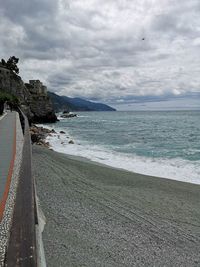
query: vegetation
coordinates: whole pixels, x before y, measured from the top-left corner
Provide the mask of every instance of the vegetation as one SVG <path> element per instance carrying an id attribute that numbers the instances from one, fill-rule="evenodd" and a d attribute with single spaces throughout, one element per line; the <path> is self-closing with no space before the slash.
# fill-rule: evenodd
<path id="1" fill-rule="evenodd" d="M 19 103 L 19 99 L 15 96 L 4 92 L 0 92 L 0 115 L 4 114 L 3 113 L 4 107 L 4 103 L 7 102 L 8 104 L 8 105 L 12 106 L 13 109 L 16 109 L 18 107 Z"/>
<path id="2" fill-rule="evenodd" d="M 19 69 L 17 65 L 19 61 L 19 58 L 17 58 L 14 56 L 10 57 L 7 61 L 7 62 L 3 59 L 1 60 L 1 64 L 10 70 L 16 73 L 17 74 L 19 73 Z"/>

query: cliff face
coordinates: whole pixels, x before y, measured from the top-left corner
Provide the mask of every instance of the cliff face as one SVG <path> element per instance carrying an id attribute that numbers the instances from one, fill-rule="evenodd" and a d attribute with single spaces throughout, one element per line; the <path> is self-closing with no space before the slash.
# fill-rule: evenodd
<path id="1" fill-rule="evenodd" d="M 57 118 L 54 111 L 52 103 L 48 95 L 47 94 L 47 87 L 42 84 L 43 83 L 38 80 L 30 80 L 28 84 L 25 84 L 25 85 L 29 92 L 30 93 L 29 104 L 30 109 L 33 115 L 33 117 L 31 121 L 35 123 L 40 122 L 38 123 L 47 122 L 53 122 L 57 121 Z"/>
<path id="2" fill-rule="evenodd" d="M 14 95 L 18 97 L 21 102 L 22 103 L 23 103 L 27 102 L 30 97 L 30 94 L 25 86 L 23 81 L 22 81 L 21 77 L 17 75 L 11 71 L 5 68 L 0 66 L 0 90 L 1 90 Z"/>
<path id="3" fill-rule="evenodd" d="M 45 122 L 54 122 L 57 120 L 51 101 L 48 97 L 46 87 L 38 80 L 34 80 L 27 84 L 24 83 L 20 76 L 17 75 L 11 71 L 0 65 L 0 90 L 10 94 L 14 95 L 18 98 L 20 102 L 20 106 L 27 116 L 30 122 L 36 122 L 40 123 Z"/>

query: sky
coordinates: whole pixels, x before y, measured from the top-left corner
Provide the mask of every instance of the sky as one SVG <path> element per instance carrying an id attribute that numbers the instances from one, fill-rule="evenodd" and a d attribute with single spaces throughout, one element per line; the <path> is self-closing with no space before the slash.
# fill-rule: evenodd
<path id="1" fill-rule="evenodd" d="M 13 55 L 20 59 L 20 74 L 24 81 L 31 79 L 39 79 L 48 86 L 48 90 L 58 94 L 74 97 L 80 97 L 109 104 L 120 110 L 127 109 L 157 109 L 162 108 L 195 109 L 200 107 L 200 0 L 194 0 L 50 0 L 0 0 L 0 45 L 1 57 L 6 59 Z"/>

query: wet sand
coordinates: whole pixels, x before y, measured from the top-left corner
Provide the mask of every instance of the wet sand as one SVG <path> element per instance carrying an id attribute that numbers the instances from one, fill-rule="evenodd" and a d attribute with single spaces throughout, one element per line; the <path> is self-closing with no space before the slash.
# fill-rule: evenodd
<path id="1" fill-rule="evenodd" d="M 38 196 L 47 221 L 43 235 L 44 248 L 48 267 L 71 266 L 89 266 L 93 267 L 100 266 L 143 266 L 152 267 L 173 266 L 186 267 L 200 266 L 200 186 L 166 179 L 152 177 L 133 173 L 108 167 L 74 157 L 69 156 L 33 145 L 33 173 L 36 179 Z"/>

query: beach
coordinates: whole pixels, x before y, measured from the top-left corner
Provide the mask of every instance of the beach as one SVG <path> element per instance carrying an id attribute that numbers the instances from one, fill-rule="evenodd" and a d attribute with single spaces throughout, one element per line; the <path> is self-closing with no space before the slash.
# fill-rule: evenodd
<path id="1" fill-rule="evenodd" d="M 46 223 L 43 234 L 43 239 L 47 265 L 51 267 L 66 266 L 148 266 L 200 266 L 200 185 L 147 176 L 109 167 L 77 157 L 73 157 L 34 145 L 33 150 L 33 173 L 37 186 L 37 192 L 41 207 L 46 218 Z"/>

